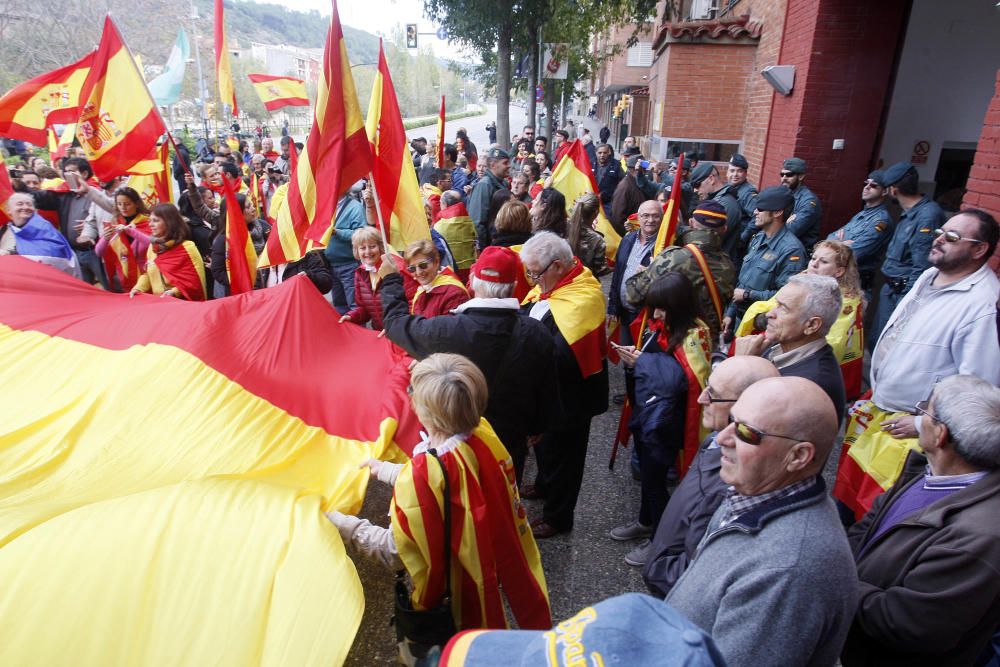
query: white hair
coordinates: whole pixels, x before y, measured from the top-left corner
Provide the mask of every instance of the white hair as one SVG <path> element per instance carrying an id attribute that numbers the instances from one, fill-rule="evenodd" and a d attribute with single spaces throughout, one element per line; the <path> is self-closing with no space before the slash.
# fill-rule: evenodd
<path id="1" fill-rule="evenodd" d="M 831 277 L 812 274 L 799 274 L 792 277 L 787 283 L 801 286 L 807 291 L 801 306 L 803 322 L 813 317 L 820 317 L 822 324 L 819 335 L 826 336 L 838 317 L 842 307 L 842 297 L 839 285 L 836 279 Z"/>
<path id="2" fill-rule="evenodd" d="M 980 469 L 991 470 L 1000 468 L 1000 389 L 975 375 L 955 375 L 943 379 L 937 383 L 933 391 L 932 402 L 935 417 L 948 428 L 950 440 L 954 443 L 957 454 L 969 464 Z"/>
<path id="3" fill-rule="evenodd" d="M 502 283 L 486 281 L 472 275 L 471 283 L 472 289 L 475 295 L 480 298 L 508 298 L 512 296 L 515 287 L 515 283 Z"/>
<path id="4" fill-rule="evenodd" d="M 454 190 L 448 190 L 443 192 L 440 200 L 442 208 L 447 208 L 461 201 L 461 194 Z"/>
<path id="5" fill-rule="evenodd" d="M 34 197 L 28 193 L 18 192 L 11 195 L 8 199 L 8 202 L 11 206 L 17 199 L 26 199 L 30 201 L 34 206 Z"/>
<path id="6" fill-rule="evenodd" d="M 542 231 L 534 234 L 522 247 L 520 254 L 523 263 L 532 262 L 543 266 L 555 261 L 560 261 L 566 266 L 573 260 L 573 250 L 567 241 L 554 233 L 547 231 Z"/>

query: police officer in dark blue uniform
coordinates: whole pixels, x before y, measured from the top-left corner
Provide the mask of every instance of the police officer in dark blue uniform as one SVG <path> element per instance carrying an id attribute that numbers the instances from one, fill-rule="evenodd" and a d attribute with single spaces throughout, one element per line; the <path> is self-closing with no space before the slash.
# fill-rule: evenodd
<path id="1" fill-rule="evenodd" d="M 862 287 L 865 291 L 866 297 L 871 302 L 871 290 L 874 279 L 885 255 L 885 250 L 891 239 L 895 225 L 886 205 L 887 189 L 883 171 L 876 170 L 870 173 L 863 185 L 862 196 L 864 207 L 845 226 L 827 236 L 828 240 L 841 241 L 851 247 L 857 262 Z"/>
<path id="2" fill-rule="evenodd" d="M 815 193 L 803 184 L 806 171 L 806 163 L 802 158 L 792 157 L 785 160 L 780 175 L 781 183 L 792 192 L 794 199 L 794 210 L 785 225 L 798 237 L 806 249 L 810 249 L 820 239 L 820 224 L 822 212 L 819 200 Z"/>
<path id="3" fill-rule="evenodd" d="M 896 306 L 913 285 L 922 272 L 930 266 L 928 257 L 934 238 L 934 231 L 945 223 L 946 217 L 939 205 L 919 191 L 919 176 L 915 167 L 909 162 L 899 162 L 885 170 L 884 181 L 889 188 L 889 194 L 898 201 L 903 211 L 889 243 L 882 269 L 885 281 L 880 293 L 876 315 L 870 337 L 866 336 L 873 346 Z"/>
<path id="4" fill-rule="evenodd" d="M 714 200 L 719 202 L 725 207 L 727 219 L 725 232 L 723 236 L 722 250 L 728 254 L 738 268 L 742 256 L 740 238 L 742 214 L 739 203 L 734 195 L 726 189 L 726 183 L 721 177 L 717 168 L 714 164 L 708 161 L 699 162 L 692 170 L 690 180 L 694 191 L 698 196 L 698 201 Z"/>
<path id="5" fill-rule="evenodd" d="M 790 215 L 794 205 L 793 195 L 786 186 L 772 186 L 761 191 L 757 197 L 755 225 L 758 231 L 751 240 L 748 250 L 743 262 L 723 324 L 724 336 L 730 332 L 734 323 L 738 323 L 749 306 L 757 301 L 770 299 L 792 276 L 806 269 L 808 261 L 803 244 L 786 225 L 785 220 Z"/>
<path id="6" fill-rule="evenodd" d="M 741 236 L 744 242 L 748 241 L 756 231 L 754 222 L 758 189 L 747 178 L 747 172 L 749 168 L 749 163 L 743 155 L 736 153 L 730 158 L 727 173 L 727 185 L 725 189 L 737 199 L 742 214 L 741 227 Z"/>

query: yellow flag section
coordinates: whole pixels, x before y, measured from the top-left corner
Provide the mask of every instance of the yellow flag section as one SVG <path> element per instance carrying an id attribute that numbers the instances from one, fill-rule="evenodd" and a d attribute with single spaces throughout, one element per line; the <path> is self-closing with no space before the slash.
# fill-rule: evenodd
<path id="1" fill-rule="evenodd" d="M 96 290 L 54 270 L 17 257 L 0 257 L 0 382 L 9 395 L 23 398 L 0 403 L 0 573 L 6 586 L 0 600 L 0 664 L 115 664 L 329 665 L 343 662 L 361 618 L 364 595 L 335 528 L 322 515 L 322 510 L 358 511 L 367 481 L 356 465 L 370 456 L 406 460 L 392 440 L 417 442 L 417 425 L 406 400 L 406 361 L 371 332 L 335 327 L 327 304 L 307 279 L 225 300 L 199 304 L 139 295 L 135 299 Z M 287 339 L 299 341 L 295 351 L 283 352 Z"/>
<path id="2" fill-rule="evenodd" d="M 576 201 L 582 194 L 599 192 L 584 148 L 580 140 L 574 140 L 564 157 L 558 164 L 551 178 L 551 187 L 561 192 L 566 199 L 567 214 L 571 215 Z M 614 262 L 621 237 L 604 214 L 603 207 L 599 207 L 596 230 L 604 236 L 606 247 L 606 256 L 609 261 Z"/>

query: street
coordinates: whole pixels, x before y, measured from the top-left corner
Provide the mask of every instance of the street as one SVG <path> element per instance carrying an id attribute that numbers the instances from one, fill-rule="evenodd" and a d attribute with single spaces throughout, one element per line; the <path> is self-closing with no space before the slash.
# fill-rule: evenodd
<path id="1" fill-rule="evenodd" d="M 482 154 L 490 144 L 486 125 L 491 121 L 496 121 L 496 104 L 486 104 L 486 111 L 483 115 L 458 119 L 446 122 L 445 133 L 448 141 L 453 143 L 457 129 L 465 127 L 470 139 Z M 526 122 L 527 117 L 525 109 L 515 106 L 510 106 L 510 126 L 512 134 L 519 134 Z M 423 137 L 429 140 L 436 135 L 437 127 L 436 123 L 406 131 L 407 137 L 411 140 L 418 137 Z"/>

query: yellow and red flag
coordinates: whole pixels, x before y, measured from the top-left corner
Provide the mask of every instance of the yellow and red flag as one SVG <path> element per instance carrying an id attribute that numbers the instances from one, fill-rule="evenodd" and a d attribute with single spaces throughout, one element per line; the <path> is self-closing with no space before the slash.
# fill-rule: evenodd
<path id="1" fill-rule="evenodd" d="M 2 154 L 0 154 L 0 226 L 11 220 L 9 212 L 8 200 L 14 193 L 7 168 Z"/>
<path id="2" fill-rule="evenodd" d="M 80 91 L 89 72 L 95 52 L 91 52 L 75 63 L 40 75 L 13 88 L 0 98 L 0 136 L 20 139 L 40 146 L 46 143 L 48 125 L 76 122 L 79 115 Z"/>
<path id="3" fill-rule="evenodd" d="M 445 125 L 446 117 L 445 95 L 441 95 L 439 115 L 437 126 L 437 140 L 436 159 L 438 168 L 444 168 Z"/>
<path id="4" fill-rule="evenodd" d="M 256 275 L 257 255 L 252 243 L 242 209 L 237 200 L 235 187 L 228 177 L 223 176 L 226 207 L 225 235 L 226 241 L 226 270 L 230 286 L 230 294 L 242 294 L 253 290 Z"/>
<path id="5" fill-rule="evenodd" d="M 164 143 L 156 149 L 157 153 L 155 158 L 140 163 L 129 173 L 133 173 L 128 180 L 128 185 L 137 191 L 148 209 L 160 203 L 169 203 L 173 201 L 173 193 L 172 176 L 169 161 L 168 143 Z"/>
<path id="6" fill-rule="evenodd" d="M 250 73 L 248 77 L 252 84 L 255 91 L 268 111 L 274 111 L 287 106 L 310 106 L 305 83 L 302 79 L 285 76 L 275 76 Z"/>
<path id="7" fill-rule="evenodd" d="M 111 15 L 106 17 L 101 41 L 80 94 L 80 113 L 76 134 L 97 179 L 108 180 L 127 172 L 137 163 L 153 156 L 158 138 L 166 132 L 166 128 L 132 56 Z"/>
<path id="8" fill-rule="evenodd" d="M 323 75 L 320 79 L 311 131 L 290 181 L 286 202 L 276 216 L 276 225 L 270 235 L 259 265 L 264 268 L 300 259 L 313 243 L 320 248 L 329 236 L 335 219 L 337 202 L 340 196 L 371 170 L 371 154 L 355 89 L 336 4 L 333 0 L 333 10 L 323 58 Z"/>
<path id="9" fill-rule="evenodd" d="M 679 215 L 681 207 L 681 198 L 682 176 L 681 169 L 677 169 L 670 197 L 664 209 L 664 215 L 654 245 L 652 256 L 655 257 L 667 247 L 675 244 L 677 230 L 679 223 Z M 684 153 L 680 153 L 677 159 L 679 164 L 683 164 Z"/>
<path id="10" fill-rule="evenodd" d="M 106 272 L 109 278 L 116 278 L 122 290 L 127 293 L 135 286 L 140 274 L 146 266 L 139 266 L 139 259 L 133 250 L 131 238 L 118 231 L 110 238 L 101 257 Z M 147 236 L 151 235 L 148 214 L 138 214 L 130 224 Z M 120 219 L 115 222 L 125 222 Z"/>
<path id="11" fill-rule="evenodd" d="M 431 238 L 420 189 L 409 150 L 400 110 L 383 49 L 380 41 L 379 63 L 373 86 L 366 122 L 366 129 L 374 161 L 372 173 L 382 219 L 387 226 L 385 233 L 388 240 L 395 248 L 401 249 L 413 241 Z"/>
<path id="12" fill-rule="evenodd" d="M 50 155 L 50 159 L 53 163 L 65 157 L 69 149 L 72 145 L 75 135 L 76 127 L 76 123 L 71 123 L 64 126 L 62 132 L 58 135 L 51 126 L 48 129 L 48 148 Z"/>
<path id="13" fill-rule="evenodd" d="M 420 427 L 406 396 L 409 360 L 365 328 L 337 326 L 337 315 L 305 276 L 242 297 L 197 303 L 139 294 L 133 299 L 100 290 L 23 257 L 0 257 L 0 382 L 6 395 L 32 399 L 0 402 L 0 573 L 5 587 L 0 599 L 0 664 L 61 664 L 72 646 L 73 662 L 100 665 L 161 663 L 165 655 L 182 664 L 227 663 L 253 665 L 342 665 L 362 618 L 365 595 L 335 527 L 321 513 L 326 510 L 359 511 L 370 474 L 356 468 L 368 457 L 406 461 L 393 441 L 415 445 Z M 108 641 L 109 632 L 130 638 L 128 642 Z M 53 622 L 60 628 L 60 641 L 51 641 Z"/>
<path id="14" fill-rule="evenodd" d="M 224 11 L 223 0 L 214 0 L 214 42 L 216 69 L 219 96 L 222 103 L 230 106 L 233 118 L 239 115 L 236 97 L 231 73 L 230 56 L 224 18 Z"/>
<path id="15" fill-rule="evenodd" d="M 573 140 L 565 153 L 565 158 L 559 162 L 552 174 L 551 187 L 561 192 L 565 197 L 568 215 L 571 215 L 576 201 L 582 194 L 589 193 L 600 195 L 586 152 L 580 140 Z M 598 214 L 597 231 L 603 234 L 606 246 L 606 257 L 613 265 L 621 238 L 605 215 L 601 205 Z"/>

